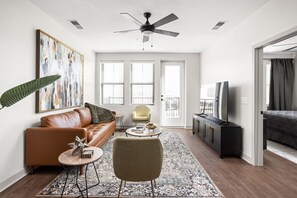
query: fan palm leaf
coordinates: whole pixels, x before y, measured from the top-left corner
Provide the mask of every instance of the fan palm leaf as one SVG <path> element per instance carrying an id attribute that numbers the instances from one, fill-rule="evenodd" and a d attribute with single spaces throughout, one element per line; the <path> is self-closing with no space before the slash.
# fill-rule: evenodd
<path id="1" fill-rule="evenodd" d="M 17 86 L 12 88 L 8 90 L 2 94 L 0 99 L 1 109 L 5 107 L 8 107 L 14 104 L 32 93 L 52 83 L 57 80 L 62 76 L 58 75 L 50 75 L 52 76 L 48 76 L 33 80 Z"/>

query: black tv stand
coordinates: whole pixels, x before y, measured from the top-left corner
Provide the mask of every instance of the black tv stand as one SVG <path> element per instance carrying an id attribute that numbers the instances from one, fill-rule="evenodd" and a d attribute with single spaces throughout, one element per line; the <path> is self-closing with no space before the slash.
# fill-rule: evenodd
<path id="1" fill-rule="evenodd" d="M 230 123 L 226 121 L 225 121 L 221 121 L 220 125 L 224 125 L 226 126 Z"/>
<path id="2" fill-rule="evenodd" d="M 230 122 L 226 122 L 210 116 L 205 116 L 205 114 L 201 115 L 202 114 L 193 114 L 193 134 L 197 135 L 197 136 L 217 152 L 218 152 L 221 159 L 225 156 L 240 156 L 242 151 L 242 132 L 241 127 L 234 124 Z"/>
<path id="3" fill-rule="evenodd" d="M 197 116 L 203 117 L 207 117 L 209 115 L 202 113 L 200 113 L 196 115 L 199 115 Z"/>
<path id="4" fill-rule="evenodd" d="M 207 119 L 205 120 L 209 120 L 217 124 L 218 125 L 225 125 L 225 126 L 229 124 L 229 122 L 227 121 L 221 120 L 215 117 L 210 116 L 206 114 L 195 114 L 198 116 Z"/>

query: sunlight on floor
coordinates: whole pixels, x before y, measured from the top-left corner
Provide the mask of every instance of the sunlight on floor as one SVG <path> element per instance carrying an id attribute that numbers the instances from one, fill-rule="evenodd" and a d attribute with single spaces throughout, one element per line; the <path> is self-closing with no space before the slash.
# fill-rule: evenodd
<path id="1" fill-rule="evenodd" d="M 268 150 L 280 156 L 293 162 L 297 164 L 297 150 L 293 148 L 277 143 L 269 140 L 267 140 L 267 150 Z"/>

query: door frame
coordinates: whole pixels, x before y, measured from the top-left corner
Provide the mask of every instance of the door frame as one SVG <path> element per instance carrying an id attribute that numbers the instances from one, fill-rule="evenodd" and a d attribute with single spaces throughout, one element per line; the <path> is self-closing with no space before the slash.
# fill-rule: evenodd
<path id="1" fill-rule="evenodd" d="M 297 26 L 284 32 L 270 38 L 260 43 L 253 46 L 253 53 L 254 65 L 253 70 L 254 85 L 253 110 L 254 119 L 253 120 L 254 131 L 253 136 L 253 156 L 252 161 L 253 165 L 258 166 L 263 166 L 263 115 L 259 112 L 264 109 L 264 97 L 263 91 L 265 90 L 264 86 L 265 86 L 264 80 L 263 55 L 263 48 L 269 45 L 271 45 L 294 36 L 297 36 Z"/>
<path id="2" fill-rule="evenodd" d="M 181 79 L 181 83 L 180 87 L 181 95 L 181 103 L 180 101 L 181 109 L 181 122 L 180 126 L 173 126 L 179 128 L 177 127 L 183 128 L 185 125 L 185 120 L 186 114 L 185 116 L 186 111 L 185 98 L 186 100 L 185 93 L 185 72 L 186 62 L 183 60 L 161 60 L 160 63 L 160 96 L 162 95 L 163 89 L 164 83 L 163 85 L 164 65 L 165 67 L 164 63 L 181 64 L 181 75 L 180 73 Z M 163 109 L 163 105 L 162 100 L 160 104 L 161 109 L 160 114 L 160 125 L 163 126 L 164 124 Z"/>

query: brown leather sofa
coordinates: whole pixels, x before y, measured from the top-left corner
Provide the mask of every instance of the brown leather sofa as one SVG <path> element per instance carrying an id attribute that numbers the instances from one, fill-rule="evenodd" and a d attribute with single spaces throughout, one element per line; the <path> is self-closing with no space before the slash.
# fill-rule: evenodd
<path id="1" fill-rule="evenodd" d="M 27 166 L 56 165 L 60 165 L 58 161 L 58 156 L 63 152 L 69 149 L 68 143 L 74 142 L 75 136 L 79 136 L 81 138 L 86 138 L 87 142 L 90 146 L 94 146 L 101 147 L 113 134 L 116 128 L 116 122 L 114 121 L 97 124 L 91 124 L 92 118 L 89 108 L 79 108 L 68 112 L 46 116 L 41 118 L 41 127 L 28 128 L 25 133 L 25 163 Z"/>

